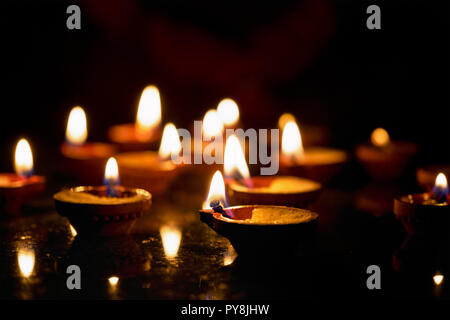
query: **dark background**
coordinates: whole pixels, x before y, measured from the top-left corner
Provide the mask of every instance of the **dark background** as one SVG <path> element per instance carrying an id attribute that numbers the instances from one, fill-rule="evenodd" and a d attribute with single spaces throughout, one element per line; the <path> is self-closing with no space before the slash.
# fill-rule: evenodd
<path id="1" fill-rule="evenodd" d="M 303 124 L 328 126 L 331 131 L 331 145 L 352 150 L 355 144 L 366 140 L 374 127 L 383 125 L 394 138 L 416 141 L 422 146 L 421 161 L 425 163 L 448 162 L 450 58 L 449 1 L 355 1 L 307 0 L 292 2 L 255 2 L 231 1 L 212 2 L 182 1 L 16 1 L 1 1 L 2 78 L 0 128 L 0 171 L 12 171 L 12 157 L 15 144 L 20 137 L 28 137 L 34 152 L 36 171 L 44 175 L 58 152 L 58 144 L 63 141 L 68 112 L 75 104 L 83 105 L 88 115 L 89 141 L 106 140 L 106 129 L 113 124 L 134 121 L 137 103 L 142 89 L 148 84 L 156 84 L 161 92 L 163 108 L 163 122 L 172 121 L 179 127 L 189 127 L 193 120 L 201 118 L 206 110 L 217 105 L 220 99 L 227 96 L 235 98 L 239 105 L 245 127 L 274 127 L 281 112 L 292 111 Z M 77 3 L 81 8 L 82 30 L 67 30 L 66 25 L 66 7 Z M 366 29 L 366 7 L 377 3 L 381 8 L 382 30 Z"/>

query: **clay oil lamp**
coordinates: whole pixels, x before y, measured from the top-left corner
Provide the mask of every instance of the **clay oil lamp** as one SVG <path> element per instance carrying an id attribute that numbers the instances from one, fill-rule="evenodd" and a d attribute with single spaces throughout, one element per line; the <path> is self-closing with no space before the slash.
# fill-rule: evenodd
<path id="1" fill-rule="evenodd" d="M 251 177 L 239 139 L 235 135 L 231 135 L 227 140 L 224 159 L 224 172 L 226 179 L 230 201 L 233 205 L 248 205 L 252 204 L 271 205 L 280 205 L 305 208 L 317 198 L 321 190 L 321 184 L 311 180 L 290 176 L 263 176 Z"/>
<path id="2" fill-rule="evenodd" d="M 61 145 L 60 150 L 63 157 L 63 172 L 80 183 L 95 183 L 102 179 L 102 173 L 104 164 L 108 158 L 112 156 L 116 152 L 116 148 L 109 144 L 94 142 L 86 142 L 88 134 L 86 115 L 84 111 L 81 107 L 77 106 L 72 109 L 69 115 L 66 131 L 66 141 Z"/>
<path id="3" fill-rule="evenodd" d="M 176 176 L 179 171 L 179 164 L 176 164 L 172 159 L 173 156 L 178 156 L 181 150 L 181 145 L 178 133 L 174 124 L 168 123 L 164 128 L 159 151 L 139 151 L 122 153 L 116 156 L 121 173 L 122 184 L 126 186 L 133 186 L 142 188 L 148 190 L 155 195 L 159 195 L 164 193 L 168 187 L 170 183 Z"/>
<path id="4" fill-rule="evenodd" d="M 240 115 L 239 108 L 237 104 L 234 100 L 229 98 L 225 98 L 218 103 L 217 109 L 217 113 L 222 121 L 224 128 L 237 128 L 241 127 L 240 119 Z"/>
<path id="5" fill-rule="evenodd" d="M 282 140 L 280 160 L 280 174 L 290 175 L 308 178 L 323 183 L 327 182 L 332 176 L 336 174 L 348 159 L 347 152 L 334 149 L 319 147 L 304 149 L 299 128 L 295 121 L 287 121 L 282 131 Z"/>
<path id="6" fill-rule="evenodd" d="M 448 186 L 446 177 L 443 173 L 439 173 L 436 178 L 434 187 L 431 192 L 420 193 L 404 195 L 399 197 L 394 200 L 394 212 L 396 216 L 402 223 L 409 235 L 413 236 L 416 235 L 434 239 L 442 237 L 449 237 L 450 221 L 450 198 L 448 194 Z"/>
<path id="7" fill-rule="evenodd" d="M 161 103 L 159 90 L 155 86 L 151 85 L 146 87 L 143 91 L 141 95 L 137 111 L 136 122 L 134 123 L 121 124 L 110 127 L 108 133 L 110 140 L 118 145 L 121 151 L 134 151 L 154 149 L 161 137 Z"/>
<path id="8" fill-rule="evenodd" d="M 416 173 L 416 179 L 419 186 L 423 188 L 427 191 L 431 191 L 435 184 L 435 178 L 441 171 L 446 177 L 450 177 L 450 165 L 430 165 L 432 166 L 421 167 L 417 168 Z"/>
<path id="9" fill-rule="evenodd" d="M 391 181 L 399 178 L 404 173 L 408 166 L 412 161 L 413 157 L 417 154 L 417 145 L 411 142 L 391 140 L 387 131 L 382 128 L 376 128 L 371 135 L 371 142 L 358 145 L 355 150 L 355 154 L 358 161 L 365 169 L 368 174 L 375 180 L 380 181 Z"/>
<path id="10" fill-rule="evenodd" d="M 19 213 L 22 206 L 29 199 L 44 191 L 45 187 L 45 181 L 44 177 L 35 175 L 33 173 L 33 157 L 31 148 L 27 140 L 21 139 L 17 144 L 15 151 L 15 159 L 14 161 L 15 173 L 0 173 L 0 211 L 10 215 L 14 215 Z"/>
<path id="11" fill-rule="evenodd" d="M 293 254 L 302 254 L 307 252 L 313 243 L 317 222 L 318 215 L 308 210 L 283 206 L 249 205 L 227 207 L 224 181 L 221 173 L 217 170 L 212 179 L 207 199 L 200 211 L 200 219 L 219 234 L 227 238 L 240 256 L 245 257 L 251 260 L 269 256 L 278 258 L 287 257 Z"/>
<path id="12" fill-rule="evenodd" d="M 120 235 L 129 233 L 137 218 L 141 217 L 150 208 L 152 196 L 149 192 L 143 189 L 124 187 L 119 184 L 119 175 L 117 163 L 114 158 L 110 158 L 106 165 L 104 179 L 104 185 L 100 186 L 80 186 L 60 191 L 54 195 L 55 207 L 59 214 L 68 218 L 71 224 L 79 234 L 86 234 L 98 236 L 109 236 Z"/>

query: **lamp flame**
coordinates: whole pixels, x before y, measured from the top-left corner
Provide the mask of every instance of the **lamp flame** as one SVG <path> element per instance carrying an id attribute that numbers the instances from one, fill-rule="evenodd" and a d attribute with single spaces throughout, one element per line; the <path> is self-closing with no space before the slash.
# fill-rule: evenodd
<path id="1" fill-rule="evenodd" d="M 223 123 L 216 110 L 210 109 L 212 110 L 207 111 L 203 119 L 203 123 L 202 130 L 204 136 L 208 138 L 210 138 L 221 135 L 223 131 L 224 128 Z"/>
<path id="2" fill-rule="evenodd" d="M 120 181 L 119 177 L 119 173 L 118 166 L 116 159 L 112 157 L 108 159 L 105 169 L 104 182 L 107 186 L 107 196 L 110 197 L 116 197 L 117 195 L 117 191 L 115 187 L 120 184 L 119 183 Z"/>
<path id="3" fill-rule="evenodd" d="M 177 228 L 170 226 L 165 225 L 160 228 L 160 233 L 163 245 L 163 247 L 166 257 L 169 259 L 176 257 L 180 246 L 181 240 L 182 235 L 180 230 Z"/>
<path id="4" fill-rule="evenodd" d="M 288 121 L 285 125 L 283 129 L 282 136 L 282 153 L 286 156 L 290 158 L 295 161 L 299 161 L 303 159 L 304 155 L 304 152 L 302 140 L 299 128 L 295 121 Z"/>
<path id="5" fill-rule="evenodd" d="M 113 276 L 109 278 L 108 277 L 108 281 L 111 286 L 112 287 L 116 287 L 117 283 L 118 285 L 119 279 L 117 276 Z"/>
<path id="6" fill-rule="evenodd" d="M 66 141 L 74 145 L 80 145 L 84 144 L 87 138 L 87 124 L 86 115 L 84 111 L 80 106 L 76 106 L 70 112 L 67 124 L 66 133 Z"/>
<path id="7" fill-rule="evenodd" d="M 205 209 L 210 209 L 210 203 L 214 200 L 219 201 L 221 206 L 224 208 L 228 206 L 228 204 L 225 191 L 225 185 L 223 177 L 220 171 L 218 169 L 214 174 L 211 181 L 209 190 L 207 198 L 205 202 L 203 203 L 202 208 Z"/>
<path id="8" fill-rule="evenodd" d="M 218 105 L 217 108 L 217 112 L 220 118 L 225 126 L 231 126 L 237 123 L 239 119 L 239 110 L 238 106 L 235 101 L 229 98 L 225 98 L 227 99 L 223 99 Z"/>
<path id="9" fill-rule="evenodd" d="M 161 119 L 161 106 L 160 95 L 159 91 L 156 87 L 151 85 L 146 87 L 143 91 L 141 95 L 137 113 L 136 122 L 137 135 L 138 139 L 145 141 L 149 138 L 153 129 L 160 125 Z"/>
<path id="10" fill-rule="evenodd" d="M 374 146 L 381 147 L 385 146 L 390 142 L 390 138 L 388 133 L 385 129 L 381 128 L 377 128 L 372 132 L 371 137 L 371 141 Z"/>
<path id="11" fill-rule="evenodd" d="M 160 146 L 158 154 L 161 159 L 167 159 L 173 154 L 178 155 L 182 148 L 179 136 L 176 128 L 173 123 L 167 123 L 164 128 Z"/>
<path id="12" fill-rule="evenodd" d="M 27 278 L 30 277 L 33 272 L 34 267 L 35 263 L 35 253 L 33 249 L 27 248 L 20 248 L 18 252 L 18 262 L 20 271 L 23 277 Z"/>
<path id="13" fill-rule="evenodd" d="M 14 160 L 15 170 L 16 174 L 24 178 L 31 176 L 33 172 L 33 157 L 30 145 L 26 139 L 20 139 L 16 146 L 15 153 L 15 162 Z"/>
<path id="14" fill-rule="evenodd" d="M 237 137 L 233 134 L 234 135 L 229 136 L 226 143 L 224 155 L 224 173 L 227 178 L 232 178 L 243 183 L 249 187 L 253 186 L 249 171 L 241 145 Z"/>
<path id="15" fill-rule="evenodd" d="M 433 280 L 436 285 L 439 286 L 442 282 L 444 280 L 444 276 L 441 274 L 437 273 L 437 274 L 433 276 Z"/>
<path id="16" fill-rule="evenodd" d="M 288 113 L 285 113 L 281 115 L 278 121 L 278 127 L 281 129 L 283 129 L 288 122 L 293 121 L 291 122 L 296 122 L 296 120 L 294 116 L 292 114 Z"/>
<path id="17" fill-rule="evenodd" d="M 434 198 L 440 201 L 445 201 L 449 190 L 448 189 L 448 185 L 447 180 L 445 174 L 444 175 L 442 172 L 437 175 L 435 182 L 435 184 L 433 188 L 432 193 L 433 198 Z"/>

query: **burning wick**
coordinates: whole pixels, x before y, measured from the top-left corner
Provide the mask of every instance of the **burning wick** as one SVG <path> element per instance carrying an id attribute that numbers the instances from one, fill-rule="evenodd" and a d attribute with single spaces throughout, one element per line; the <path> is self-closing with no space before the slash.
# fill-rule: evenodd
<path id="1" fill-rule="evenodd" d="M 438 202 L 441 203 L 446 201 L 446 197 L 448 193 L 448 186 L 446 177 L 443 173 L 439 173 L 436 178 L 435 184 L 432 190 L 432 198 Z"/>
<path id="2" fill-rule="evenodd" d="M 104 183 L 107 187 L 107 197 L 117 197 L 118 195 L 118 191 L 116 187 L 119 183 L 119 178 L 118 167 L 117 162 L 115 158 L 111 157 L 107 162 L 105 170 Z"/>
<path id="3" fill-rule="evenodd" d="M 212 208 L 214 212 L 219 213 L 226 217 L 231 219 L 232 217 L 226 213 L 226 212 L 220 204 L 220 200 L 212 200 L 210 203 L 210 207 Z"/>

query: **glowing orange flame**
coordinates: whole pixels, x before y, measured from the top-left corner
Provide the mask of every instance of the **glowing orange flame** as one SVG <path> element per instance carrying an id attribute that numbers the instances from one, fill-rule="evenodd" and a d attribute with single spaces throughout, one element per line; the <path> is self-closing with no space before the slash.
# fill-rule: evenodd
<path id="1" fill-rule="evenodd" d="M 119 177 L 119 173 L 118 166 L 116 159 L 112 157 L 108 159 L 105 169 L 105 173 L 104 178 L 108 185 L 114 185 L 118 184 Z"/>
<path id="2" fill-rule="evenodd" d="M 382 147 L 387 145 L 390 141 L 390 138 L 388 133 L 385 129 L 381 128 L 377 128 L 372 132 L 371 136 L 371 140 L 372 144 L 378 147 Z"/>
<path id="3" fill-rule="evenodd" d="M 169 158 L 172 154 L 176 155 L 180 152 L 182 148 L 179 136 L 176 128 L 173 123 L 168 123 L 164 128 L 160 146 L 158 154 L 161 159 L 165 159 Z"/>
<path id="4" fill-rule="evenodd" d="M 210 184 L 210 188 L 208 193 L 207 200 L 203 203 L 202 208 L 205 209 L 209 209 L 211 201 L 216 200 L 220 201 L 220 205 L 224 208 L 227 207 L 227 203 L 225 189 L 225 185 L 223 177 L 220 171 L 216 171 L 213 176 Z"/>
<path id="5" fill-rule="evenodd" d="M 235 101 L 229 98 L 226 98 L 221 101 L 218 105 L 217 110 L 219 116 L 225 126 L 231 126 L 237 123 L 239 119 L 239 109 Z"/>
<path id="6" fill-rule="evenodd" d="M 18 260 L 19 268 L 23 277 L 27 278 L 30 277 L 33 272 L 35 263 L 35 253 L 33 249 L 27 248 L 20 248 L 18 252 Z"/>
<path id="7" fill-rule="evenodd" d="M 70 112 L 67 124 L 66 133 L 66 141 L 72 144 L 77 145 L 81 145 L 86 142 L 87 136 L 87 124 L 86 115 L 84 111 L 80 106 L 76 106 Z"/>
<path id="8" fill-rule="evenodd" d="M 15 151 L 15 162 L 14 162 L 16 174 L 22 177 L 27 177 L 31 175 L 33 170 L 33 157 L 30 145 L 26 139 L 21 139 L 17 144 Z"/>
<path id="9" fill-rule="evenodd" d="M 301 137 L 299 128 L 296 122 L 292 121 L 288 121 L 283 129 L 282 138 L 282 154 L 296 161 L 302 160 L 304 156 L 304 151 Z"/>
<path id="10" fill-rule="evenodd" d="M 278 121 L 278 127 L 281 129 L 283 129 L 288 122 L 296 122 L 296 120 L 294 116 L 292 114 L 288 113 L 285 113 L 281 115 Z"/>
<path id="11" fill-rule="evenodd" d="M 434 275 L 433 278 L 434 283 L 438 286 L 443 282 L 444 278 L 444 276 L 443 275 L 438 273 L 439 274 Z"/>
<path id="12" fill-rule="evenodd" d="M 232 178 L 240 180 L 249 186 L 251 186 L 250 174 L 241 145 L 237 137 L 233 134 L 234 135 L 229 136 L 226 143 L 224 155 L 224 173 L 226 177 Z"/>
<path id="13" fill-rule="evenodd" d="M 204 136 L 208 138 L 216 137 L 217 136 L 222 134 L 224 129 L 223 123 L 218 114 L 216 110 L 210 109 L 212 110 L 207 111 L 203 119 L 202 130 Z"/>
<path id="14" fill-rule="evenodd" d="M 138 108 L 136 122 L 137 133 L 138 137 L 142 140 L 146 140 L 151 134 L 152 130 L 160 125 L 161 119 L 161 107 L 160 94 L 158 89 L 154 86 L 147 86 L 142 92 Z"/>

